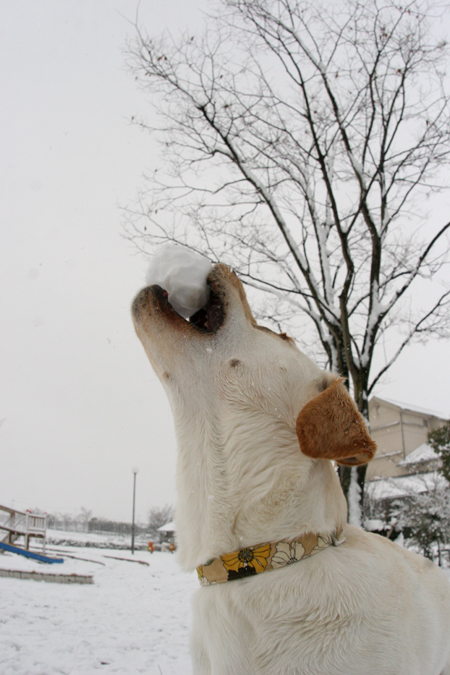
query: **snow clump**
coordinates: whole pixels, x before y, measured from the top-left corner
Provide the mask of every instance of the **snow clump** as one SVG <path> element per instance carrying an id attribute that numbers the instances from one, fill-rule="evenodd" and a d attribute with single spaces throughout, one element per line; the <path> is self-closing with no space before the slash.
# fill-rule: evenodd
<path id="1" fill-rule="evenodd" d="M 205 306 L 209 298 L 209 288 L 206 282 L 207 277 L 211 269 L 211 262 L 201 254 L 175 244 L 168 243 L 161 246 L 152 259 L 146 277 L 147 285 L 159 284 L 169 295 L 169 301 L 176 312 L 187 319 Z"/>

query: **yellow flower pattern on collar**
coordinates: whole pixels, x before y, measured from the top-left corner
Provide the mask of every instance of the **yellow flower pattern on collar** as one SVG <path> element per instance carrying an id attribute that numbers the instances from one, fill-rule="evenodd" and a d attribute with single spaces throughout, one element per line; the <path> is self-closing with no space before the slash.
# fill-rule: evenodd
<path id="1" fill-rule="evenodd" d="M 264 572 L 277 569 L 312 556 L 330 546 L 338 546 L 346 540 L 342 529 L 335 534 L 324 536 L 310 533 L 296 538 L 295 539 L 257 545 L 242 549 L 214 558 L 204 565 L 198 566 L 197 571 L 200 583 L 205 586 L 251 576 Z"/>

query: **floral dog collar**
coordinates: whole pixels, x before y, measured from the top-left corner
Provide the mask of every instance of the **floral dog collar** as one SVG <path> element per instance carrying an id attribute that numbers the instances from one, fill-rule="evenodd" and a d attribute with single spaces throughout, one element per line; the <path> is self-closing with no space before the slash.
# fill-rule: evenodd
<path id="1" fill-rule="evenodd" d="M 198 567 L 197 571 L 201 585 L 206 586 L 251 576 L 264 572 L 274 570 L 310 557 L 330 546 L 338 546 L 346 540 L 342 529 L 336 533 L 326 536 L 317 535 L 310 533 L 290 540 L 261 544 L 232 552 L 212 559 L 207 563 Z"/>

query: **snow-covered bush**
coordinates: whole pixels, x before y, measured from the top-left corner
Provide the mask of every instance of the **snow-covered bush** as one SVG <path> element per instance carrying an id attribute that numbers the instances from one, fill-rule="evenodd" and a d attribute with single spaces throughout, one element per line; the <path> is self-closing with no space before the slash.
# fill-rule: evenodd
<path id="1" fill-rule="evenodd" d="M 439 470 L 450 483 L 450 420 L 445 425 L 434 431 L 428 434 L 428 442 L 434 450 L 441 457 L 442 465 Z"/>
<path id="2" fill-rule="evenodd" d="M 450 491 L 449 486 L 444 488 L 438 487 L 431 491 L 409 497 L 400 512 L 399 527 L 404 533 L 407 544 L 415 545 L 421 550 L 424 556 L 432 560 L 435 558 L 436 548 L 439 565 L 442 565 L 442 553 L 450 542 Z"/>
<path id="3" fill-rule="evenodd" d="M 446 561 L 450 562 L 450 485 L 440 479 L 431 488 L 427 483 L 427 489 L 420 492 L 412 492 L 401 498 L 377 500 L 366 497 L 365 502 L 365 523 L 370 524 L 369 529 L 394 539 L 403 534 L 405 545 L 418 550 L 426 557 L 437 561 L 440 566 Z"/>

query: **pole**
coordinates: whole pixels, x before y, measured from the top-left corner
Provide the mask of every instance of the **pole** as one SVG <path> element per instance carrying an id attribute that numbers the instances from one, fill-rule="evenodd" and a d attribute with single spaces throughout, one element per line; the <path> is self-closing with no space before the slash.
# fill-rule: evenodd
<path id="1" fill-rule="evenodd" d="M 132 470 L 133 472 L 133 498 L 132 521 L 132 533 L 131 548 L 131 552 L 134 556 L 135 531 L 135 505 L 136 483 L 136 476 L 138 472 L 138 471 L 137 467 Z"/>
<path id="2" fill-rule="evenodd" d="M 403 416 L 403 412 L 404 411 L 400 410 L 400 419 L 401 429 L 402 445 L 403 455 L 403 459 L 406 459 L 406 449 L 405 442 L 404 427 Z"/>

